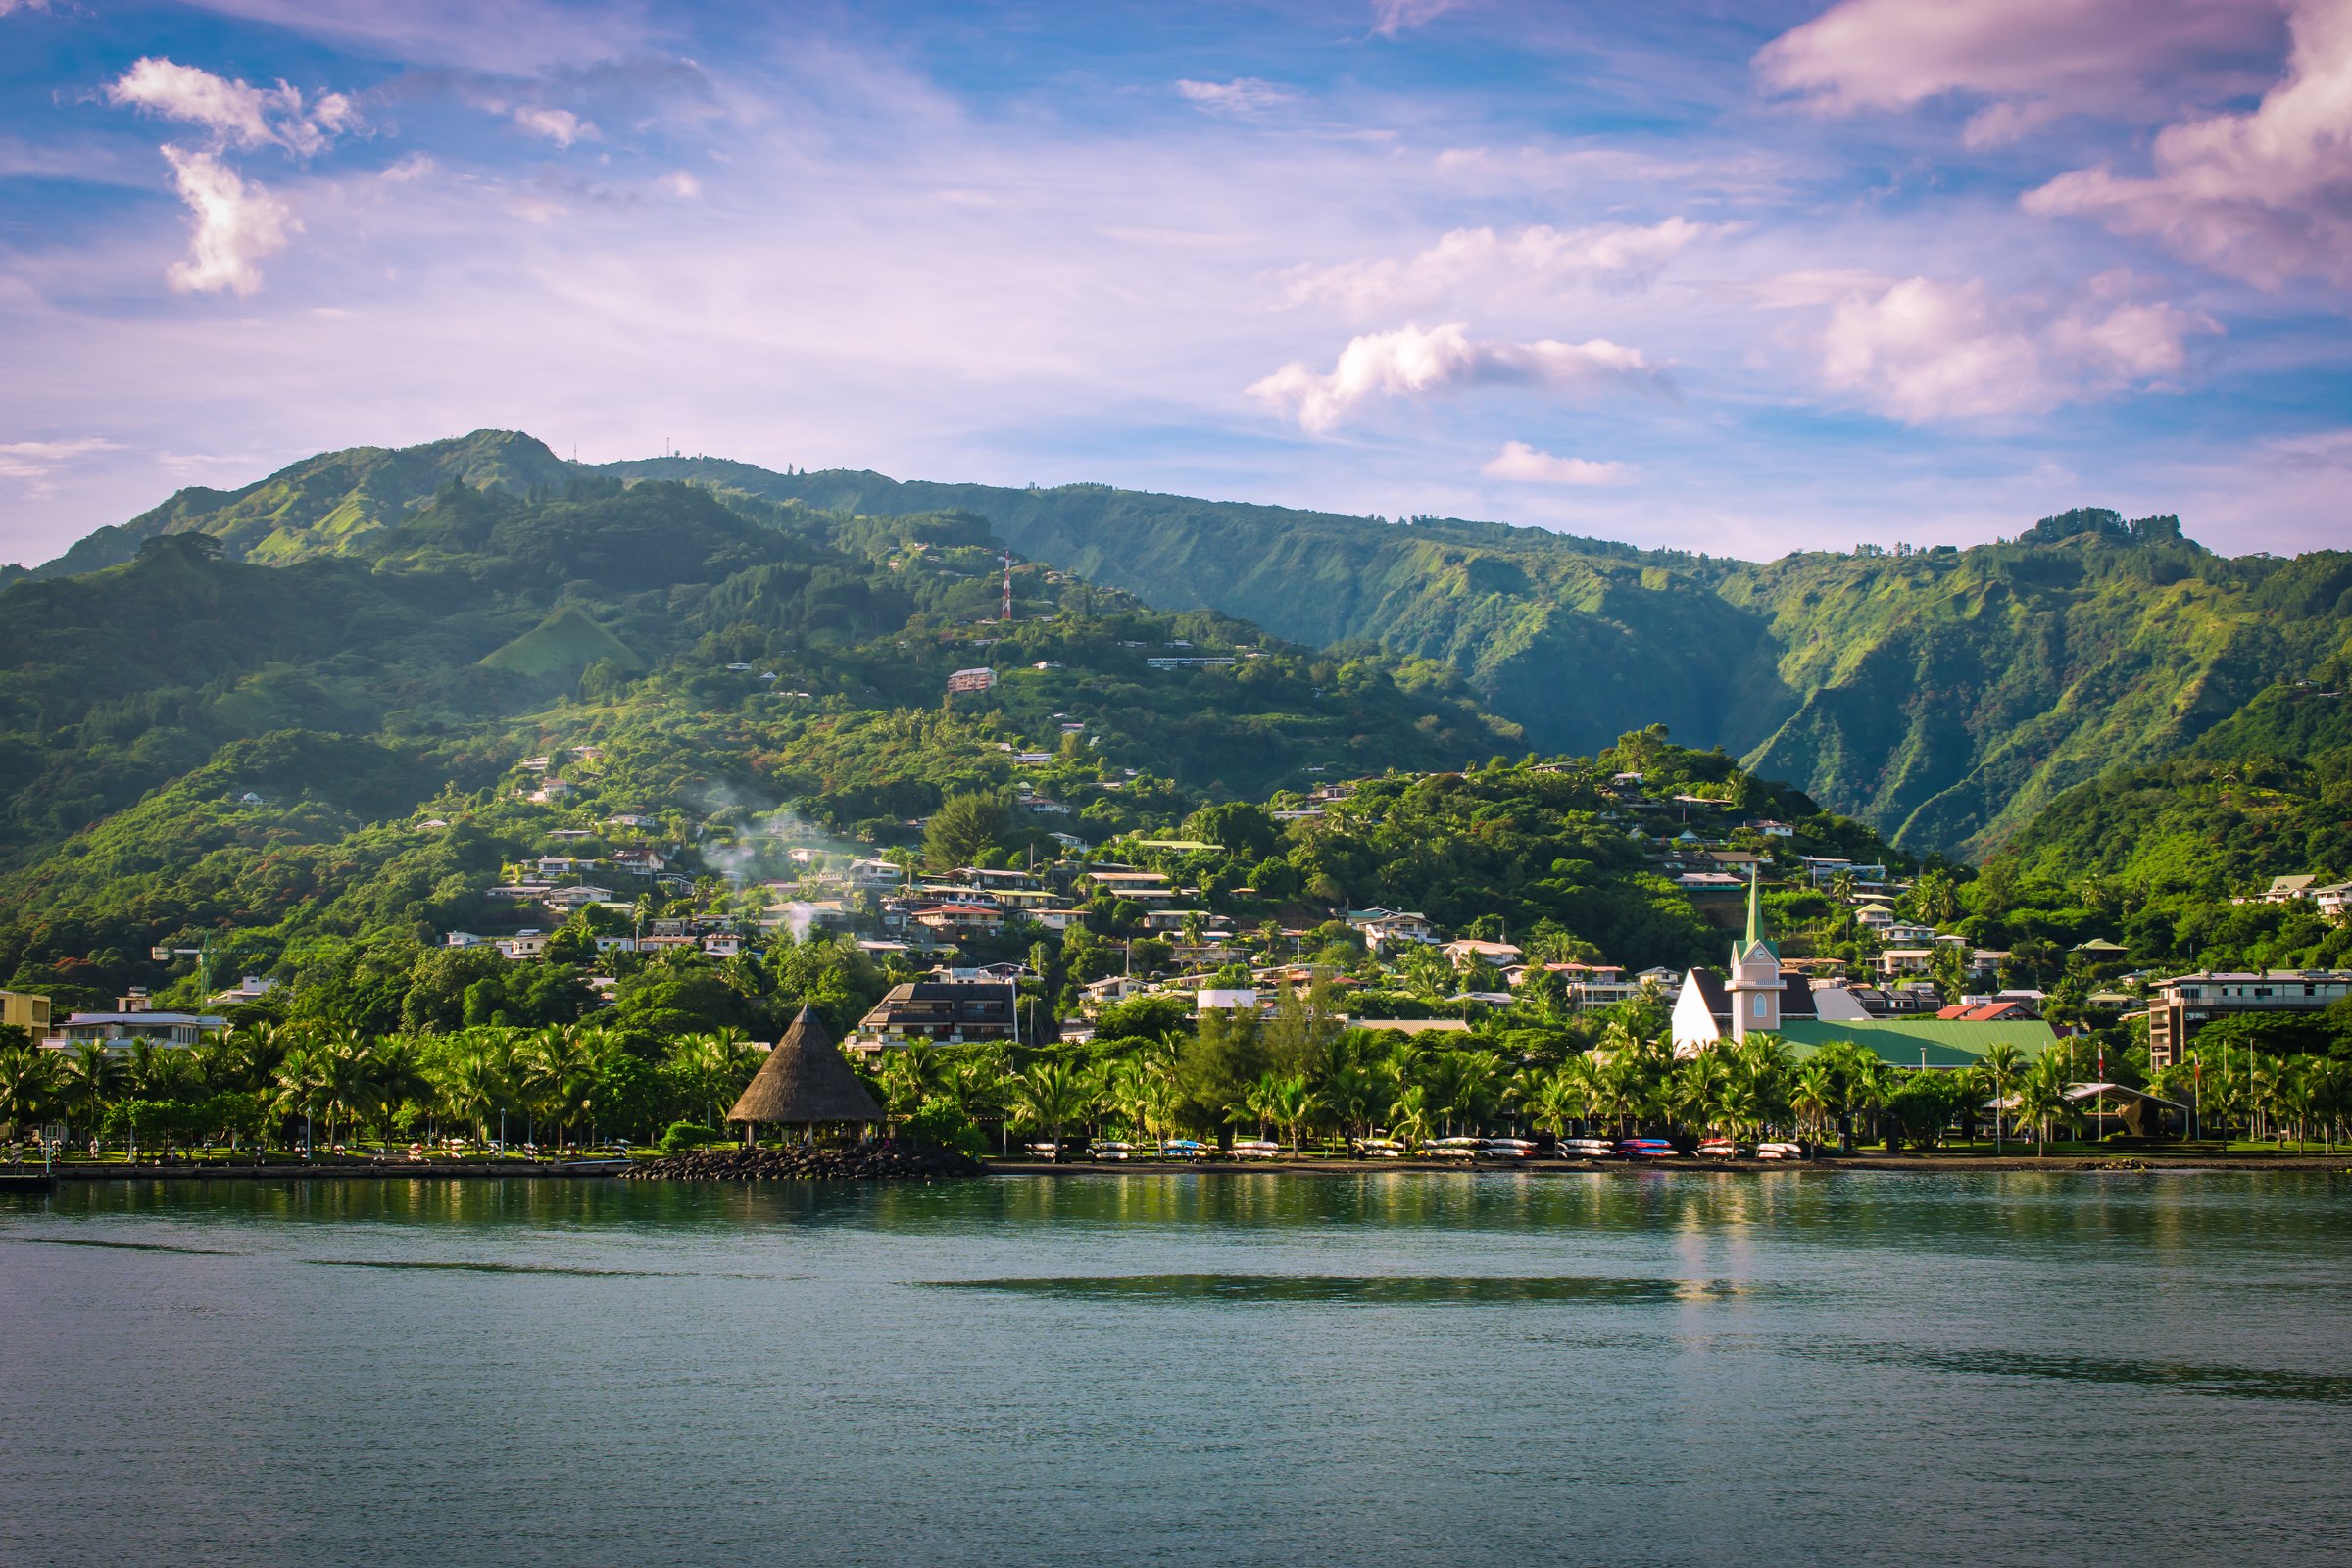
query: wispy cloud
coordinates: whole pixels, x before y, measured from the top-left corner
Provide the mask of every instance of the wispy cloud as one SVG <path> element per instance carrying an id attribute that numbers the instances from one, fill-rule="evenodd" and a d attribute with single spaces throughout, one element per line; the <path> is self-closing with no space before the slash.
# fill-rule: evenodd
<path id="1" fill-rule="evenodd" d="M 567 149 L 577 141 L 602 139 L 602 131 L 592 122 L 584 120 L 568 110 L 522 104 L 512 111 L 513 122 L 526 132 L 553 140 L 561 149 Z"/>
<path id="2" fill-rule="evenodd" d="M 1633 482 L 1637 471 L 1628 463 L 1554 456 L 1518 441 L 1511 441 L 1479 470 L 1486 476 L 1523 483 L 1579 486 L 1615 486 Z"/>
<path id="3" fill-rule="evenodd" d="M 1274 82 L 1252 77 L 1240 77 L 1228 82 L 1180 79 L 1175 84 L 1177 91 L 1196 107 L 1206 113 L 1250 117 L 1295 101 L 1298 95 L 1291 89 Z"/>
<path id="4" fill-rule="evenodd" d="M 1374 33 L 1393 38 L 1401 32 L 1424 25 L 1446 13 L 1463 8 L 1472 0 L 1373 0 Z"/>
<path id="5" fill-rule="evenodd" d="M 1415 256 L 1295 269 L 1283 274 L 1285 302 L 1293 306 L 1328 302 L 1358 316 L 1426 306 L 1466 294 L 1482 299 L 1497 292 L 1531 288 L 1549 290 L 1571 283 L 1608 287 L 1642 287 L 1652 281 L 1672 258 L 1693 242 L 1729 226 L 1692 222 L 1678 216 L 1652 225 L 1609 223 L 1562 231 L 1544 224 L 1499 234 L 1492 227 L 1454 229 Z"/>
<path id="6" fill-rule="evenodd" d="M 2293 17 L 2294 49 L 2285 76 L 2251 113 L 2223 115 L 2169 126 L 2155 140 L 2153 177 L 2118 177 L 2104 165 L 2064 174 L 2023 198 L 2030 213 L 2092 217 L 2119 234 L 2152 235 L 2172 251 L 2216 271 L 2273 288 L 2297 275 L 2352 285 L 2352 6 L 2337 0 L 2308 0 Z"/>
<path id="7" fill-rule="evenodd" d="M 2234 62 L 2277 37 L 2280 0 L 1846 0 L 1780 37 L 1759 53 L 1754 64 L 1765 84 L 1828 115 L 1867 109 L 1906 109 L 1952 92 L 1992 100 L 1968 121 L 1964 140 L 1974 149 L 2013 142 L 2069 110 L 2147 112 L 2174 102 L 2189 77 L 2205 75 L 2207 90 L 2228 92 L 2242 85 Z"/>
<path id="8" fill-rule="evenodd" d="M 97 437 L 85 437 L 64 441 L 0 443 L 0 477 L 24 483 L 37 495 L 45 492 L 45 481 L 74 459 L 94 452 L 122 450 L 120 443 Z"/>
<path id="9" fill-rule="evenodd" d="M 1246 389 L 1248 394 L 1295 416 L 1302 428 L 1314 434 L 1329 431 L 1360 404 L 1373 397 L 1437 395 L 1477 387 L 1516 386 L 1587 393 L 1606 389 L 1652 394 L 1672 390 L 1665 373 L 1638 350 L 1598 339 L 1585 343 L 1472 341 L 1458 322 L 1425 330 L 1415 325 L 1355 338 L 1344 349 L 1331 372 L 1318 372 L 1302 362 L 1293 362 Z"/>

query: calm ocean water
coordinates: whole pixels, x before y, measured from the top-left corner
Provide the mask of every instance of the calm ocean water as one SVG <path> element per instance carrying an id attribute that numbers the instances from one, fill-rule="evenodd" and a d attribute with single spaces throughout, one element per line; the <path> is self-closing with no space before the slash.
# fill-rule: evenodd
<path id="1" fill-rule="evenodd" d="M 2352 1177 L 2311 1174 L 1740 1176 L 1642 1175 L 1089 1176 L 916 1186 L 669 1186 L 598 1182 L 75 1185 L 52 1199 L 0 1199 L 0 1552 L 10 1561 L 245 1564 L 1177 1563 L 1575 1563 L 2341 1564 L 2352 1560 Z"/>

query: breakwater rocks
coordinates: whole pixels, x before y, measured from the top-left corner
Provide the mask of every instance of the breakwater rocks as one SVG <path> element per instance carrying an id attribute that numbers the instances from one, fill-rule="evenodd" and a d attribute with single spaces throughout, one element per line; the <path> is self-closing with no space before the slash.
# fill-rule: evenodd
<path id="1" fill-rule="evenodd" d="M 986 1174 L 983 1165 L 966 1155 L 950 1151 L 916 1152 L 881 1149 L 788 1148 L 780 1150 L 710 1150 L 644 1162 L 622 1173 L 622 1180 L 771 1181 L 782 1180 L 891 1180 L 976 1177 Z"/>

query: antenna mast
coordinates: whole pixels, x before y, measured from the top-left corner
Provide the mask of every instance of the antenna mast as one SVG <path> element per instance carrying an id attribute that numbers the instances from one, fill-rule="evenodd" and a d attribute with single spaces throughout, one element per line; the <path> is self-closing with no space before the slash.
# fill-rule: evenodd
<path id="1" fill-rule="evenodd" d="M 1012 585 L 1012 569 L 1008 549 L 1004 556 L 1004 571 L 1003 602 L 1001 615 L 1002 621 L 1010 622 L 1012 618 L 1013 608 Z"/>

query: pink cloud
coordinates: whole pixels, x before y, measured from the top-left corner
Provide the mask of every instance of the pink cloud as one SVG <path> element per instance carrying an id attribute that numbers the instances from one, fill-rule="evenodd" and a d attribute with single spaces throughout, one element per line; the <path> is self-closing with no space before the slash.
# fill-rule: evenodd
<path id="1" fill-rule="evenodd" d="M 2293 19 L 2294 48 L 2285 76 L 2251 113 L 2222 115 L 2168 126 L 2155 141 L 2151 178 L 2117 177 L 2106 165 L 2062 175 L 2023 198 L 2028 213 L 2092 217 L 2116 233 L 2153 236 L 2176 253 L 2223 273 L 2274 288 L 2296 276 L 2316 276 L 2340 285 L 2352 282 L 2352 5 L 2310 2 Z"/>
<path id="2" fill-rule="evenodd" d="M 2082 297 L 2058 303 L 1998 297 L 1982 281 L 1955 282 L 1916 276 L 1884 289 L 1850 295 L 1834 309 L 1821 341 L 1824 380 L 1834 390 L 1854 393 L 1876 411 L 1911 424 L 2036 411 L 2131 387 L 2162 387 L 2186 368 L 2185 338 L 2222 330 L 2210 318 L 2164 303 L 2131 299 L 2135 280 L 2121 272 L 2096 278 Z"/>
<path id="3" fill-rule="evenodd" d="M 1996 100 L 1970 120 L 1966 134 L 1971 147 L 2015 141 L 2068 109 L 2111 112 L 2130 106 L 2142 112 L 2177 101 L 2185 77 L 2223 72 L 2214 88 L 2225 93 L 2244 85 L 2228 63 L 2272 47 L 2278 35 L 2279 0 L 1846 0 L 1775 40 L 1756 56 L 1756 69 L 1768 88 L 1797 95 L 1819 113 L 1843 114 L 1865 109 L 1906 109 L 1949 92 L 1971 93 Z"/>

